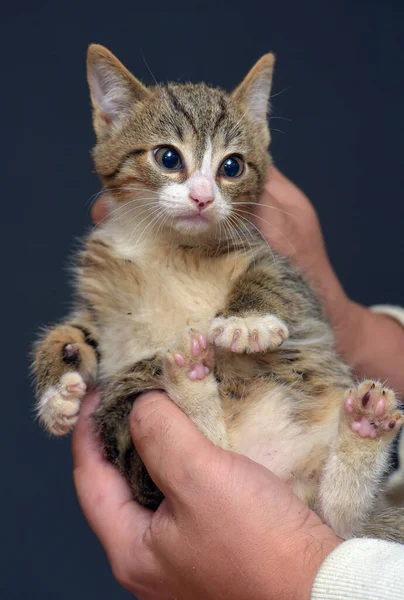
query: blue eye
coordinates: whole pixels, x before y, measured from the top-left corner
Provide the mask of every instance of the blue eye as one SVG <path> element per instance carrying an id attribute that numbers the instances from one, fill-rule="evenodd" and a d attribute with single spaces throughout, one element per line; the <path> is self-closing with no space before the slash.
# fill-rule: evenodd
<path id="1" fill-rule="evenodd" d="M 156 161 L 159 166 L 167 170 L 179 170 L 183 167 L 180 154 L 174 148 L 168 147 L 160 147 L 155 150 L 154 155 Z"/>
<path id="2" fill-rule="evenodd" d="M 219 169 L 218 174 L 225 177 L 232 178 L 239 177 L 244 171 L 244 162 L 239 156 L 233 155 L 224 160 Z"/>

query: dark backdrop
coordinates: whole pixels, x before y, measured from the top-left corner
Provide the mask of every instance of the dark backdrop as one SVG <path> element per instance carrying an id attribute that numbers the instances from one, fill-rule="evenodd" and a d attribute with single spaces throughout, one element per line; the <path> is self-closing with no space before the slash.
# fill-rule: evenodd
<path id="1" fill-rule="evenodd" d="M 278 57 L 274 89 L 273 152 L 278 166 L 307 192 L 320 213 L 331 258 L 350 296 L 364 303 L 403 302 L 403 279 L 401 275 L 404 172 L 403 168 L 404 4 L 401 0 L 277 1 L 213 0 L 136 2 L 123 0 L 20 1 L 3 5 L 0 25 L 1 65 L 1 253 L 4 276 L 2 280 L 2 404 L 4 408 L 0 438 L 2 457 L 0 592 L 1 599 L 116 600 L 130 597 L 113 580 L 101 548 L 81 516 L 72 485 L 69 440 L 50 440 L 33 422 L 33 400 L 28 377 L 27 351 L 39 325 L 62 317 L 69 304 L 69 288 L 66 267 L 74 241 L 89 225 L 89 198 L 99 189 L 88 152 L 93 142 L 85 74 L 85 48 L 92 41 L 106 45 L 145 82 L 153 82 L 142 55 L 157 79 L 203 80 L 231 88 L 263 53 L 273 49 Z"/>

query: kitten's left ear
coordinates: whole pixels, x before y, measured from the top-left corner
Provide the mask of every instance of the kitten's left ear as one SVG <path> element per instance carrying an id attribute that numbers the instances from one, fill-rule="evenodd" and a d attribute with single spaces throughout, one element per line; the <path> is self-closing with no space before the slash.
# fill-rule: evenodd
<path id="1" fill-rule="evenodd" d="M 243 105 L 257 125 L 259 125 L 267 127 L 267 115 L 269 107 L 269 101 L 275 60 L 275 56 L 271 53 L 265 55 L 256 63 L 239 86 L 232 92 L 232 98 L 237 102 Z"/>
<path id="2" fill-rule="evenodd" d="M 88 49 L 87 60 L 87 75 L 94 112 L 93 117 L 94 128 L 98 137 L 103 137 L 110 132 L 112 125 L 128 116 L 134 103 L 147 99 L 150 95 L 150 91 L 126 69 L 124 65 L 105 47 L 95 44 L 91 44 Z"/>

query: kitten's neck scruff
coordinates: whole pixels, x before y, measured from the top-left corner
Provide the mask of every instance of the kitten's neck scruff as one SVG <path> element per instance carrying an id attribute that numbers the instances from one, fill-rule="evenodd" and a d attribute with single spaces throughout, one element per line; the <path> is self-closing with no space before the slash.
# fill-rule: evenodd
<path id="1" fill-rule="evenodd" d="M 103 46 L 91 45 L 88 55 L 88 77 L 93 107 L 93 120 L 97 141 L 93 153 L 95 165 L 108 197 L 109 214 L 102 227 L 112 238 L 124 238 L 126 247 L 135 247 L 143 239 L 180 245 L 217 248 L 231 243 L 248 249 L 256 239 L 256 231 L 250 221 L 251 203 L 256 202 L 263 187 L 270 158 L 268 151 L 270 139 L 267 116 L 275 56 L 269 53 L 260 59 L 232 94 L 200 84 L 169 84 L 165 86 L 145 87 Z"/>

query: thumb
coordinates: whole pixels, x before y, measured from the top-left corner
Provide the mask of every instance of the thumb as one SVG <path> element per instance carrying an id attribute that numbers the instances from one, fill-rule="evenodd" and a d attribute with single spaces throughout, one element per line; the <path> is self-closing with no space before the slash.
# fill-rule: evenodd
<path id="1" fill-rule="evenodd" d="M 198 479 L 199 466 L 207 460 L 207 454 L 218 449 L 202 434 L 182 411 L 163 392 L 148 392 L 137 399 L 132 410 L 130 421 L 130 429 L 134 444 L 150 475 L 153 480 L 167 498 L 176 497 L 195 487 Z"/>

